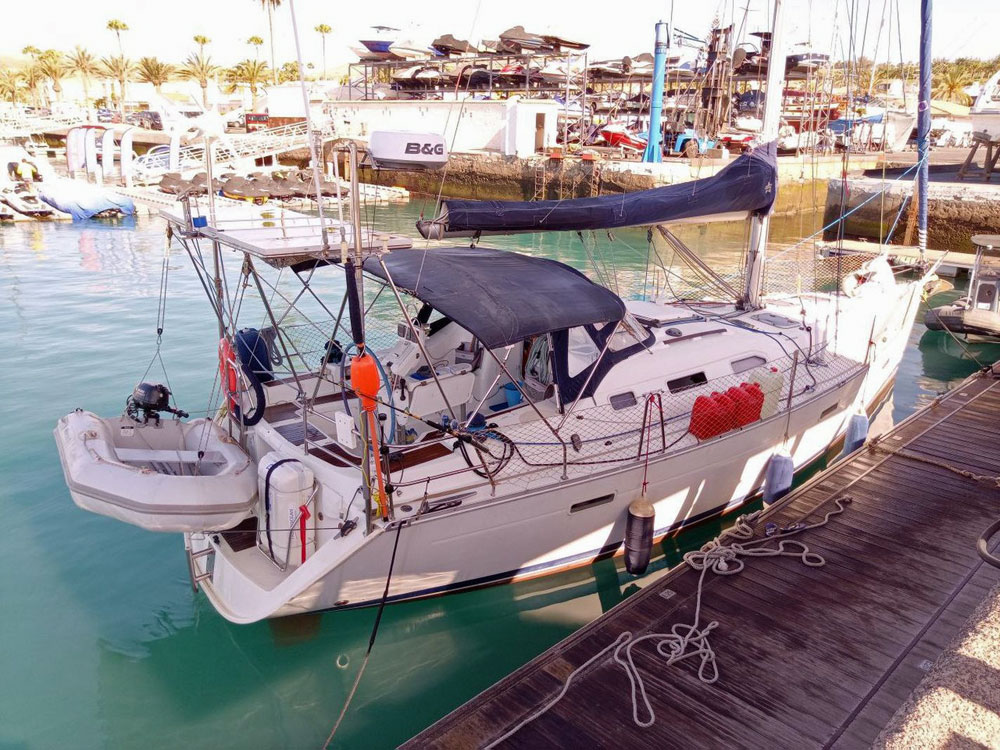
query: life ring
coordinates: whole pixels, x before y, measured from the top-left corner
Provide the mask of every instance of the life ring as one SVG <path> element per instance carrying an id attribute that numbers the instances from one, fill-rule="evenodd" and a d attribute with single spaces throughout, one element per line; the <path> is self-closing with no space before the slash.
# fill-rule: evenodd
<path id="1" fill-rule="evenodd" d="M 227 338 L 221 338 L 219 344 L 219 370 L 222 386 L 225 390 L 230 410 L 234 413 L 239 413 L 239 385 L 236 356 L 231 344 Z"/>
<path id="2" fill-rule="evenodd" d="M 219 370 L 222 387 L 226 392 L 227 403 L 231 414 L 245 426 L 252 426 L 257 424 L 263 417 L 266 405 L 266 397 L 263 386 L 258 377 L 238 360 L 231 343 L 227 338 L 221 338 L 219 345 Z M 239 370 L 242 370 L 253 392 L 253 400 L 256 404 L 256 408 L 248 413 L 244 413 L 242 406 L 242 397 Z"/>

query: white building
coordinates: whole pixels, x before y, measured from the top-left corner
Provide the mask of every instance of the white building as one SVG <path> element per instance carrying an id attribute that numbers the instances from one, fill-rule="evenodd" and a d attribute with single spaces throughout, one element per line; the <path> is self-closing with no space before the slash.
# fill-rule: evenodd
<path id="1" fill-rule="evenodd" d="M 366 138 L 372 131 L 383 130 L 437 133 L 443 135 L 451 152 L 490 152 L 525 158 L 556 145 L 557 121 L 562 106 L 556 101 L 512 98 L 504 100 L 424 101 L 420 100 L 334 101 L 324 105 L 323 112 L 331 121 L 336 133 L 345 137 Z"/>

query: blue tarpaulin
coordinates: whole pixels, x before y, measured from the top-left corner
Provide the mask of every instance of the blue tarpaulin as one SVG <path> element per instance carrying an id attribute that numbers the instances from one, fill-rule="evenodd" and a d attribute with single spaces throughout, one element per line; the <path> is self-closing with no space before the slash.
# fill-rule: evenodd
<path id="1" fill-rule="evenodd" d="M 63 179 L 42 182 L 38 187 L 38 194 L 40 199 L 57 210 L 70 214 L 74 221 L 86 220 L 106 211 L 115 210 L 127 215 L 135 214 L 135 207 L 133 201 L 110 190 L 86 183 Z"/>
<path id="2" fill-rule="evenodd" d="M 496 201 L 446 200 L 440 215 L 432 220 L 418 222 L 417 227 L 423 236 L 435 239 L 443 237 L 545 231 L 579 231 L 650 225 L 735 212 L 766 213 L 771 210 L 777 191 L 776 145 L 772 142 L 743 155 L 712 177 L 647 190 L 602 197 L 528 202 Z"/>

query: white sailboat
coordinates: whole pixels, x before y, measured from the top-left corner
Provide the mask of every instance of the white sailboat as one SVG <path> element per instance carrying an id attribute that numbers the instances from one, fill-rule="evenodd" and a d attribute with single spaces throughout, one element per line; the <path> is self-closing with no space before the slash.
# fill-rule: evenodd
<path id="1" fill-rule="evenodd" d="M 556 572 L 621 550 L 632 501 L 645 497 L 654 513 L 647 542 L 702 519 L 737 508 L 761 491 L 769 463 L 780 459 L 801 470 L 842 441 L 852 419 L 875 411 L 889 392 L 918 307 L 922 280 L 898 280 L 883 256 L 849 270 L 840 260 L 764 260 L 769 215 L 777 185 L 773 146 L 761 146 L 712 178 L 624 196 L 534 203 L 445 201 L 443 213 L 420 226 L 423 233 L 443 238 L 519 231 L 592 230 L 635 225 L 650 226 L 651 255 L 676 252 L 715 292 L 676 290 L 681 278 L 670 268 L 651 269 L 672 292 L 629 301 L 560 262 L 477 246 L 412 248 L 406 238 L 362 229 L 356 189 L 351 225 L 247 206 L 222 210 L 193 197 L 165 216 L 204 282 L 221 328 L 220 363 L 226 407 L 215 421 L 256 470 L 256 496 L 242 517 L 184 533 L 193 580 L 222 615 L 234 622 L 403 600 Z M 736 279 L 710 270 L 668 230 L 673 221 L 745 220 L 751 226 L 746 268 Z M 438 161 L 443 139 L 427 143 L 408 133 L 396 154 L 385 155 L 373 136 L 371 157 L 389 167 L 412 158 Z M 87 485 L 81 464 L 63 464 L 75 499 L 88 509 L 116 516 Z M 248 331 L 244 306 L 225 290 L 257 289 L 268 326 Z M 303 288 L 293 296 L 278 289 L 257 264 L 291 269 Z M 324 299 L 315 282 L 343 265 L 347 289 L 341 300 Z M 77 445 L 87 434 L 57 430 L 61 452 L 87 458 Z M 382 296 L 399 307 L 388 331 L 370 308 Z M 146 497 L 124 469 L 117 492 L 141 506 Z M 238 278 L 225 278 L 228 250 L 242 258 Z M 777 101 L 768 103 L 764 133 L 775 134 Z M 201 466 L 196 453 L 184 478 L 196 477 Z M 782 90 L 777 72 L 767 90 Z M 140 402 L 154 414 L 164 404 Z"/>

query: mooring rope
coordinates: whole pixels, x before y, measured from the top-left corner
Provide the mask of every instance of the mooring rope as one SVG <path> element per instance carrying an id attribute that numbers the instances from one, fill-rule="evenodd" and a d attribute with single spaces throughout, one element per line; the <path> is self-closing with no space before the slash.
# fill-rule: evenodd
<path id="1" fill-rule="evenodd" d="M 632 656 L 632 649 L 642 641 L 655 640 L 655 651 L 666 659 L 665 667 L 692 657 L 700 657 L 697 676 L 705 685 L 718 681 L 719 674 L 715 653 L 709 641 L 709 634 L 720 625 L 716 619 L 701 627 L 702 592 L 708 570 L 718 575 L 735 575 L 745 568 L 744 557 L 797 557 L 805 566 L 818 567 L 825 565 L 825 558 L 809 549 L 803 542 L 786 538 L 827 524 L 832 517 L 841 514 L 852 500 L 850 496 L 835 498 L 836 508 L 826 513 L 823 519 L 813 524 L 796 523 L 768 536 L 753 540 L 755 525 L 764 511 L 759 511 L 738 517 L 733 526 L 697 550 L 684 554 L 684 561 L 692 568 L 700 571 L 692 623 L 674 623 L 669 633 L 650 633 L 637 637 L 625 630 L 612 642 L 570 673 L 558 694 L 546 704 L 487 745 L 487 749 L 495 747 L 550 710 L 566 695 L 575 677 L 608 654 L 624 669 L 630 681 L 633 721 L 640 728 L 649 728 L 655 721 L 655 713 L 649 700 L 641 673 Z M 646 719 L 640 717 L 640 701 L 644 708 Z M 774 540 L 779 540 L 777 546 L 762 546 Z"/>
<path id="2" fill-rule="evenodd" d="M 891 448 L 883 446 L 878 438 L 873 438 L 869 443 L 868 448 L 871 453 L 878 453 L 891 456 L 897 456 L 918 462 L 945 469 L 970 480 L 987 484 L 991 484 L 1000 489 L 1000 476 L 988 475 L 982 475 L 950 464 L 945 461 L 914 453 L 903 448 Z"/>

